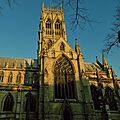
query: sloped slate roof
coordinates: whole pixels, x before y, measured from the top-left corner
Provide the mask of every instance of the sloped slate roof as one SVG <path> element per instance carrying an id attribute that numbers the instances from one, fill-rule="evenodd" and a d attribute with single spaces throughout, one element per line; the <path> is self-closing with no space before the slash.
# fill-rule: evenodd
<path id="1" fill-rule="evenodd" d="M 30 67 L 32 64 L 32 67 L 37 68 L 38 67 L 37 60 L 35 59 L 28 59 L 24 58 L 26 59 L 22 58 L 21 59 L 19 58 L 0 58 L 0 67 L 4 68 L 4 67 L 8 66 L 8 68 L 13 68 L 14 66 L 18 68 L 25 67 Z"/>
<path id="2" fill-rule="evenodd" d="M 86 72 L 90 72 L 95 71 L 93 72 L 97 71 L 95 70 L 102 71 L 102 68 L 96 63 L 92 63 L 86 62 L 85 61 L 84 66 Z"/>

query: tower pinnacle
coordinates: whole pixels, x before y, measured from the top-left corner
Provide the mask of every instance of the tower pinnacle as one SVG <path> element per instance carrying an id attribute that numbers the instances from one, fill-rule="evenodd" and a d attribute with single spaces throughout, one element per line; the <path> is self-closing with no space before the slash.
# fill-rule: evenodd
<path id="1" fill-rule="evenodd" d="M 80 53 L 80 47 L 78 43 L 78 40 L 76 38 L 75 43 L 75 50 L 79 55 Z"/>
<path id="2" fill-rule="evenodd" d="M 42 11 L 44 11 L 44 1 L 42 4 Z"/>

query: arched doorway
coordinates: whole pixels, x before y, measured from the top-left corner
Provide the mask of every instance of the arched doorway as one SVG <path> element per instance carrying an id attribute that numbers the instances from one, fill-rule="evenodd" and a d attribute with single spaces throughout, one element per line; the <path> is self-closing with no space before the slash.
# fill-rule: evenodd
<path id="1" fill-rule="evenodd" d="M 69 107 L 67 105 L 64 109 L 63 114 L 63 120 L 72 120 L 72 113 Z"/>

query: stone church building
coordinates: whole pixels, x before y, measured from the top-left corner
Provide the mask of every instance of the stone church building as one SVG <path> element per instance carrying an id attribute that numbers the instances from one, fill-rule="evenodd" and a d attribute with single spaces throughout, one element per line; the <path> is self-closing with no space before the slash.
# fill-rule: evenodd
<path id="1" fill-rule="evenodd" d="M 85 62 L 83 58 L 83 54 L 76 38 L 75 45 L 75 49 L 71 48 L 68 42 L 66 35 L 66 28 L 64 18 L 64 13 L 62 7 L 53 9 L 54 8 L 45 8 L 43 3 L 42 10 L 40 20 L 39 30 L 38 34 L 39 38 L 38 42 L 37 59 L 32 59 L 4 58 L 0 58 L 0 120 L 119 120 L 120 118 L 120 79 L 117 78 L 115 73 L 113 69 L 109 65 L 106 59 L 102 53 L 102 63 L 96 58 L 96 63 Z"/>

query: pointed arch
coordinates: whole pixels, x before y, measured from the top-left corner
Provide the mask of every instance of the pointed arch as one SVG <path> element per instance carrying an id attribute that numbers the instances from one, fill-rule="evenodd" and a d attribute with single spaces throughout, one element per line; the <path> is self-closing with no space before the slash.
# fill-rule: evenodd
<path id="1" fill-rule="evenodd" d="M 30 92 L 26 94 L 26 102 L 25 111 L 28 112 L 35 112 L 36 108 L 36 100 L 34 96 L 33 96 Z"/>
<path id="2" fill-rule="evenodd" d="M 12 111 L 13 109 L 14 101 L 13 97 L 11 93 L 8 93 L 8 94 L 5 99 L 3 107 L 3 111 Z"/>
<path id="3" fill-rule="evenodd" d="M 51 19 L 49 17 L 46 22 L 46 28 L 47 28 L 51 29 L 52 25 L 51 24 Z"/>
<path id="4" fill-rule="evenodd" d="M 117 103 L 115 97 L 114 91 L 111 87 L 107 86 L 105 89 L 105 101 L 106 105 L 108 105 L 110 110 L 117 110 L 118 108 L 117 107 Z"/>
<path id="5" fill-rule="evenodd" d="M 100 110 L 100 99 L 99 99 L 101 96 L 100 90 L 99 92 L 97 88 L 94 84 L 91 84 L 90 88 L 93 102 L 94 106 L 94 109 L 99 110 Z"/>
<path id="6" fill-rule="evenodd" d="M 60 51 L 65 51 L 65 44 L 62 42 L 60 45 Z"/>
<path id="7" fill-rule="evenodd" d="M 63 120 L 72 120 L 73 118 L 71 109 L 67 106 L 66 105 L 63 111 Z"/>
<path id="8" fill-rule="evenodd" d="M 55 23 L 55 29 L 61 29 L 61 22 L 58 18 Z"/>
<path id="9" fill-rule="evenodd" d="M 55 87 L 54 85 L 55 94 L 55 98 L 58 99 L 75 99 L 76 97 L 76 90 L 75 79 L 75 75 L 73 67 L 71 63 L 68 58 L 63 55 L 62 56 L 58 58 L 54 66 L 54 79 Z"/>
<path id="10" fill-rule="evenodd" d="M 50 49 L 52 45 L 52 40 L 49 40 L 48 43 L 48 49 Z"/>

